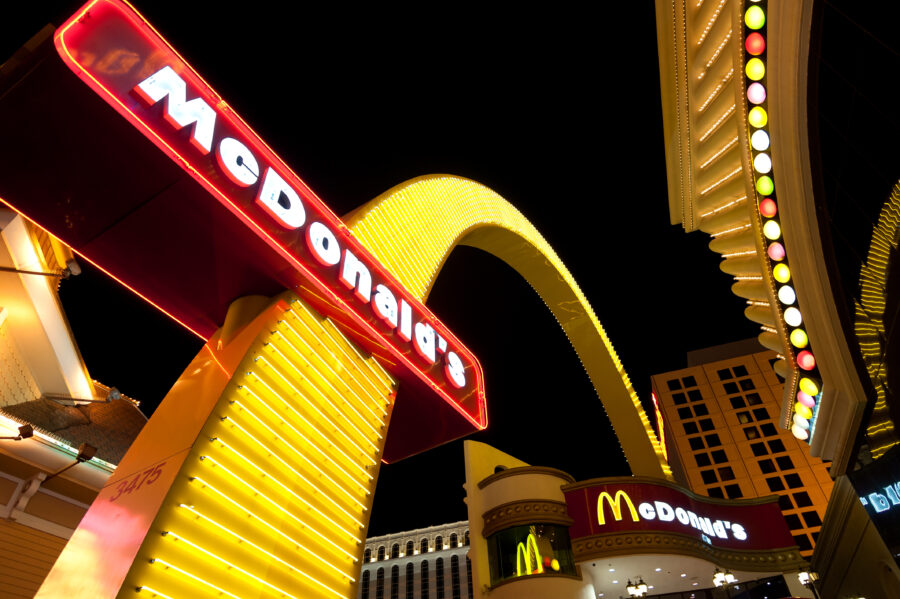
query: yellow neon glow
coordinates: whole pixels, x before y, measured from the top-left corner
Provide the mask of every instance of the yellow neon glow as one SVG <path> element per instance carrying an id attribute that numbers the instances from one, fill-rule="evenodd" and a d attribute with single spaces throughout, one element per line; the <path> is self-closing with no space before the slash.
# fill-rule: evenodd
<path id="1" fill-rule="evenodd" d="M 520 542 L 517 546 L 517 576 L 523 576 L 523 559 L 525 567 L 524 570 L 527 575 L 534 573 L 541 574 L 544 572 L 542 558 L 537 543 L 535 534 L 529 533 L 524 544 Z M 537 567 L 532 568 L 532 557 Z"/>
<path id="2" fill-rule="evenodd" d="M 608 503 L 616 521 L 622 521 L 622 503 L 623 499 L 629 510 L 634 522 L 638 522 L 638 515 L 634 505 L 631 499 L 627 493 L 620 489 L 616 493 L 614 498 L 606 491 L 601 492 L 597 501 L 597 515 L 599 525 L 606 525 L 605 512 L 603 508 L 604 502 Z"/>
<path id="3" fill-rule="evenodd" d="M 218 437 L 214 439 L 223 447 L 230 451 L 233 458 L 241 461 L 246 467 L 254 470 L 266 480 L 275 483 L 278 487 L 324 519 L 343 532 L 354 541 L 358 543 L 362 540 L 326 515 L 304 498 L 292 490 L 270 473 L 260 467 L 260 466 L 246 458 L 239 452 Z M 235 475 L 236 478 L 249 488 L 256 490 L 257 486 L 246 482 Z M 317 487 L 311 483 L 304 477 L 299 477 L 313 488 Z M 357 520 L 358 526 L 362 526 Z"/>
<path id="4" fill-rule="evenodd" d="M 142 592 L 146 591 L 153 594 L 156 597 L 161 597 L 165 599 L 174 599 L 174 598 L 150 587 L 146 586 L 137 587 L 138 592 Z"/>
<path id="5" fill-rule="evenodd" d="M 220 594 L 237 599 L 241 599 L 241 598 L 215 585 L 172 564 L 160 558 L 154 558 L 149 562 L 152 564 L 158 564 L 164 567 L 164 571 L 170 570 L 178 573 L 205 586 L 213 589 Z"/>
<path id="6" fill-rule="evenodd" d="M 604 404 L 634 474 L 671 477 L 671 471 L 651 425 L 612 345 L 590 305 L 571 274 L 550 246 L 533 225 L 507 201 L 487 187 L 463 178 L 440 175 L 431 175 L 413 179 L 386 192 L 344 218 L 348 227 L 362 244 L 412 293 L 424 301 L 450 252 L 459 244 L 477 247 L 505 261 L 525 278 L 544 300 L 571 341 Z"/>
<path id="7" fill-rule="evenodd" d="M 264 445 L 254 436 L 238 425 L 231 416 L 224 419 L 233 426 L 245 434 L 247 438 L 255 442 L 262 450 L 266 452 L 268 457 L 276 459 L 279 463 L 300 479 L 304 481 L 310 488 L 318 488 L 318 485 L 311 482 L 301 473 L 288 464 L 272 450 Z M 300 458 L 303 459 L 325 478 L 336 488 L 344 492 L 351 501 L 355 501 L 352 495 L 348 493 L 344 487 L 340 485 L 315 466 L 316 465 L 305 456 L 297 452 Z M 333 499 L 328 495 L 323 495 L 333 506 L 355 522 L 361 528 L 363 524 Z M 255 415 L 237 402 L 234 403 L 242 408 L 243 412 L 255 418 Z M 284 442 L 281 438 L 276 436 L 277 440 Z M 361 507 L 361 503 L 355 502 Z M 295 451 L 294 447 L 288 446 Z"/>
<path id="8" fill-rule="evenodd" d="M 179 507 L 187 511 L 218 529 L 223 531 L 234 537 L 242 544 L 252 547 L 269 558 L 275 560 L 295 573 L 306 578 L 324 588 L 336 593 L 338 593 L 329 587 L 309 574 L 299 569 L 268 551 L 262 548 L 201 513 L 192 507 L 184 504 L 179 504 Z M 345 572 L 334 566 L 327 560 L 320 560 L 319 563 L 332 568 L 343 578 L 355 582 L 354 578 L 348 576 Z"/>

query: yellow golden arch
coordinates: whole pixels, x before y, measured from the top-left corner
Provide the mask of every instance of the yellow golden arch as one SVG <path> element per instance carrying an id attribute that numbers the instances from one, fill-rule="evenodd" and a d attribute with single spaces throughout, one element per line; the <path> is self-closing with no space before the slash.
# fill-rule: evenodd
<path id="1" fill-rule="evenodd" d="M 447 257 L 457 245 L 466 245 L 486 251 L 503 260 L 527 280 L 548 306 L 572 343 L 604 406 L 634 474 L 670 478 L 671 472 L 655 434 L 607 335 L 571 274 L 541 234 L 514 206 L 486 186 L 464 178 L 446 175 L 427 175 L 410 180 L 387 191 L 345 217 L 346 225 L 368 249 L 413 293 L 425 301 Z"/>

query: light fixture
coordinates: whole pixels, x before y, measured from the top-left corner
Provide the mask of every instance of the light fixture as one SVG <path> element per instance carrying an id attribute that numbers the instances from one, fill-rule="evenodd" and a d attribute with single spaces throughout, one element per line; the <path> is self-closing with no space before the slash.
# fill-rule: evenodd
<path id="1" fill-rule="evenodd" d="M 715 587 L 722 587 L 730 585 L 737 581 L 736 577 L 728 570 L 723 572 L 717 568 L 714 570 L 713 581 Z"/>
<path id="2" fill-rule="evenodd" d="M 18 429 L 19 434 L 16 436 L 10 436 L 0 437 L 0 440 L 13 440 L 18 441 L 24 439 L 29 438 L 33 436 L 33 427 L 29 424 L 24 424 L 26 425 L 19 426 Z"/>
<path id="3" fill-rule="evenodd" d="M 629 579 L 626 588 L 630 596 L 635 597 L 642 597 L 647 593 L 648 589 L 648 585 L 640 577 L 634 584 Z"/>
<path id="4" fill-rule="evenodd" d="M 78 453 L 76 457 L 76 461 L 56 472 L 48 476 L 44 481 L 45 482 L 61 474 L 74 466 L 83 462 L 91 460 L 97 452 L 97 448 L 87 443 L 82 443 L 79 448 Z"/>

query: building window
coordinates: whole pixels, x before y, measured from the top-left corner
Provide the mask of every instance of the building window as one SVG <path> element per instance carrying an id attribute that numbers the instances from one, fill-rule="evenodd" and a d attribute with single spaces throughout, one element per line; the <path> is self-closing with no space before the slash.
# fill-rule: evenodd
<path id="1" fill-rule="evenodd" d="M 747 378 L 748 379 L 743 379 L 738 382 L 740 386 L 743 391 L 747 391 L 755 389 L 755 385 L 751 379 Z"/>
<path id="2" fill-rule="evenodd" d="M 456 554 L 451 557 L 451 583 L 452 599 L 460 599 L 461 593 L 459 571 L 459 558 Z"/>
<path id="3" fill-rule="evenodd" d="M 435 563 L 436 575 L 436 599 L 444 599 L 444 571 L 443 558 L 438 558 Z"/>
<path id="4" fill-rule="evenodd" d="M 537 576 L 558 572 L 564 574 L 577 575 L 569 536 L 568 527 L 551 524 L 534 523 L 510 527 L 492 534 L 487 540 L 491 585 L 521 576 Z"/>
<path id="5" fill-rule="evenodd" d="M 796 543 L 801 551 L 808 551 L 812 549 L 812 544 L 810 541 L 808 536 L 804 534 L 796 535 L 793 537 Z"/>
<path id="6" fill-rule="evenodd" d="M 782 511 L 793 509 L 793 505 L 791 499 L 789 495 L 780 495 L 778 499 L 779 506 Z"/>
<path id="7" fill-rule="evenodd" d="M 709 470 L 705 470 L 700 472 L 702 480 L 706 484 L 713 484 L 718 482 L 715 471 L 711 469 Z"/>
<path id="8" fill-rule="evenodd" d="M 377 569 L 376 580 L 375 599 L 384 599 L 384 568 L 382 567 Z"/>
<path id="9" fill-rule="evenodd" d="M 721 380 L 727 380 L 733 378 L 731 371 L 727 368 L 716 371 L 720 381 Z"/>
<path id="10" fill-rule="evenodd" d="M 679 392 L 672 395 L 673 401 L 675 405 L 679 405 L 687 403 L 687 399 L 684 393 Z"/>
<path id="11" fill-rule="evenodd" d="M 454 548 L 458 547 L 458 537 L 456 533 L 452 533 L 450 536 L 449 544 L 450 548 Z"/>
<path id="12" fill-rule="evenodd" d="M 698 401 L 702 401 L 703 399 L 702 393 L 697 389 L 692 390 L 688 391 L 689 400 L 693 402 Z"/>
<path id="13" fill-rule="evenodd" d="M 701 450 L 705 449 L 705 447 L 702 438 L 698 437 L 693 437 L 688 440 L 690 446 L 692 450 Z"/>
<path id="14" fill-rule="evenodd" d="M 705 419 L 702 419 L 699 423 L 701 429 L 705 432 L 711 431 L 716 429 L 712 420 L 708 418 Z"/>
<path id="15" fill-rule="evenodd" d="M 736 409 L 744 408 L 746 405 L 744 399 L 740 396 L 737 396 L 729 398 L 733 408 Z"/>
<path id="16" fill-rule="evenodd" d="M 370 582 L 370 573 L 368 570 L 363 572 L 361 584 L 361 599 L 369 599 L 369 595 L 370 589 L 369 590 Z"/>
<path id="17" fill-rule="evenodd" d="M 758 464 L 762 473 L 764 474 L 768 474 L 772 473 L 776 471 L 775 465 L 771 459 L 758 460 Z"/>
<path id="18" fill-rule="evenodd" d="M 364 554 L 364 563 L 366 563 L 371 562 L 371 558 L 372 554 L 371 548 L 366 548 Z"/>
<path id="19" fill-rule="evenodd" d="M 393 544 L 391 548 L 390 557 L 391 559 L 395 559 L 399 557 L 399 548 L 400 550 L 399 544 L 395 543 L 396 544 Z"/>
<path id="20" fill-rule="evenodd" d="M 706 435 L 705 438 L 707 444 L 709 448 L 720 447 L 722 444 L 718 435 L 714 433 L 715 434 Z"/>
<path id="21" fill-rule="evenodd" d="M 667 381 L 667 386 L 670 391 L 674 391 L 678 390 L 682 388 L 681 383 L 678 379 L 672 379 Z"/>
<path id="22" fill-rule="evenodd" d="M 800 476 L 796 473 L 791 473 L 784 476 L 787 484 L 788 488 L 793 489 L 800 488 L 804 487 Z"/>
<path id="23" fill-rule="evenodd" d="M 743 497 L 743 494 L 738 484 L 731 484 L 725 486 L 725 490 L 726 494 L 729 499 L 737 499 Z"/>
<path id="24" fill-rule="evenodd" d="M 734 382 L 728 382 L 724 384 L 724 389 L 725 393 L 730 395 L 739 393 L 739 389 L 738 385 Z"/>
<path id="25" fill-rule="evenodd" d="M 470 557 L 466 556 L 467 582 L 468 598 L 471 599 L 474 597 L 473 588 L 472 571 Z"/>
<path id="26" fill-rule="evenodd" d="M 758 393 L 747 393 L 745 396 L 748 405 L 760 405 L 762 402 L 762 400 Z"/>
<path id="27" fill-rule="evenodd" d="M 733 367 L 734 376 L 738 377 L 747 376 L 748 372 L 746 366 L 742 365 L 738 365 Z"/>
<path id="28" fill-rule="evenodd" d="M 407 542 L 406 547 L 405 555 L 408 556 L 412 556 L 414 553 L 414 542 L 411 540 Z"/>
<path id="29" fill-rule="evenodd" d="M 690 407 L 684 407 L 678 408 L 677 412 L 680 419 L 689 419 L 693 417 Z"/>
<path id="30" fill-rule="evenodd" d="M 694 413 L 698 416 L 704 416 L 709 414 L 708 408 L 707 408 L 705 403 L 701 403 L 694 406 Z"/>
<path id="31" fill-rule="evenodd" d="M 758 457 L 758 456 L 767 455 L 768 451 L 764 443 L 755 443 L 751 445 L 751 449 L 754 455 Z"/>
<path id="32" fill-rule="evenodd" d="M 711 497 L 720 498 L 724 498 L 723 490 L 719 487 L 711 487 L 707 489 L 707 494 Z"/>
<path id="33" fill-rule="evenodd" d="M 698 467 L 703 467 L 711 465 L 711 463 L 709 455 L 705 453 L 694 454 L 694 457 Z"/>
<path id="34" fill-rule="evenodd" d="M 807 527 L 814 527 L 821 526 L 822 521 L 820 517 L 816 511 L 809 511 L 807 512 L 803 512 L 802 515 Z"/>
<path id="35" fill-rule="evenodd" d="M 465 531 L 464 540 L 464 544 L 465 546 L 469 546 L 470 542 L 469 537 L 469 530 Z"/>
<path id="36" fill-rule="evenodd" d="M 789 470 L 794 468 L 794 465 L 790 457 L 786 455 L 784 456 L 780 456 L 776 458 L 776 462 L 781 470 Z"/>
<path id="37" fill-rule="evenodd" d="M 768 486 L 771 492 L 781 491 L 785 489 L 783 482 L 779 477 L 771 477 L 765 479 Z"/>
<path id="38" fill-rule="evenodd" d="M 786 451 L 784 444 L 781 440 L 774 440 L 768 442 L 769 447 L 772 453 L 780 453 Z"/>
<path id="39" fill-rule="evenodd" d="M 737 413 L 737 418 L 740 424 L 749 424 L 752 420 L 751 416 L 749 412 L 744 411 Z"/>
<path id="40" fill-rule="evenodd" d="M 381 561 L 385 559 L 385 548 L 384 546 L 380 546 L 378 550 L 377 557 L 378 561 Z"/>
<path id="41" fill-rule="evenodd" d="M 794 493 L 793 497 L 796 503 L 797 507 L 809 507 L 813 504 L 807 492 L 803 491 L 803 492 Z"/>
<path id="42" fill-rule="evenodd" d="M 778 434 L 775 426 L 771 422 L 767 422 L 760 425 L 760 429 L 762 433 L 762 435 L 766 437 L 775 436 Z"/>
<path id="43" fill-rule="evenodd" d="M 755 427 L 751 426 L 743 429 L 745 436 L 748 440 L 752 440 L 756 439 L 760 437 L 759 430 Z"/>
<path id="44" fill-rule="evenodd" d="M 440 535 L 435 538 L 434 546 L 434 550 L 437 551 L 443 550 L 443 539 Z"/>
<path id="45" fill-rule="evenodd" d="M 803 525 L 798 515 L 794 514 L 785 514 L 784 518 L 790 530 L 795 530 L 803 528 Z"/>
<path id="46" fill-rule="evenodd" d="M 405 579 L 406 594 L 405 599 L 414 599 L 414 564 L 411 562 L 406 565 L 406 581 Z"/>
<path id="47" fill-rule="evenodd" d="M 698 386 L 697 385 L 695 377 L 691 376 L 688 376 L 681 379 L 681 380 L 685 388 L 694 387 Z"/>
<path id="48" fill-rule="evenodd" d="M 728 461 L 725 450 L 720 449 L 712 452 L 712 456 L 713 460 L 716 464 L 724 463 Z"/>
<path id="49" fill-rule="evenodd" d="M 420 593 L 421 599 L 429 599 L 428 561 L 422 561 L 420 568 Z"/>
<path id="50" fill-rule="evenodd" d="M 420 544 L 420 553 L 424 554 L 428 552 L 429 545 L 428 544 L 428 539 L 426 538 L 422 538 Z"/>
<path id="51" fill-rule="evenodd" d="M 394 565 L 391 570 L 390 593 L 390 599 L 399 599 L 399 565 Z"/>
<path id="52" fill-rule="evenodd" d="M 683 426 L 685 434 L 689 435 L 698 433 L 699 431 L 697 424 L 693 422 L 684 422 Z"/>
<path id="53" fill-rule="evenodd" d="M 754 416 L 758 421 L 767 420 L 769 419 L 769 415 L 765 407 L 760 408 L 753 409 Z"/>
<path id="54" fill-rule="evenodd" d="M 723 482 L 725 481 L 734 480 L 735 476 L 731 467 L 726 466 L 718 468 L 718 473 L 720 478 Z"/>

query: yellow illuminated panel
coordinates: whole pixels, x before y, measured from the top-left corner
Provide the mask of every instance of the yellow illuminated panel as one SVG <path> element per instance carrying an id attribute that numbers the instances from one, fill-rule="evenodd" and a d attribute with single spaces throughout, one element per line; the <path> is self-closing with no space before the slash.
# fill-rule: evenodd
<path id="1" fill-rule="evenodd" d="M 450 252 L 459 244 L 476 247 L 497 256 L 519 272 L 542 297 L 570 339 L 602 400 L 634 474 L 671 478 L 671 471 L 648 418 L 602 326 L 571 274 L 550 246 L 530 222 L 506 200 L 485 186 L 470 180 L 451 176 L 431 175 L 413 179 L 390 190 L 345 217 L 345 222 L 363 245 L 415 295 L 424 301 Z"/>
<path id="2" fill-rule="evenodd" d="M 336 328 L 295 297 L 287 293 L 288 309 L 265 324 L 237 368 L 185 459 L 121 589 L 119 596 L 217 598 L 224 597 L 345 598 L 355 596 L 358 561 L 397 383 L 373 359 L 364 357 Z"/>

